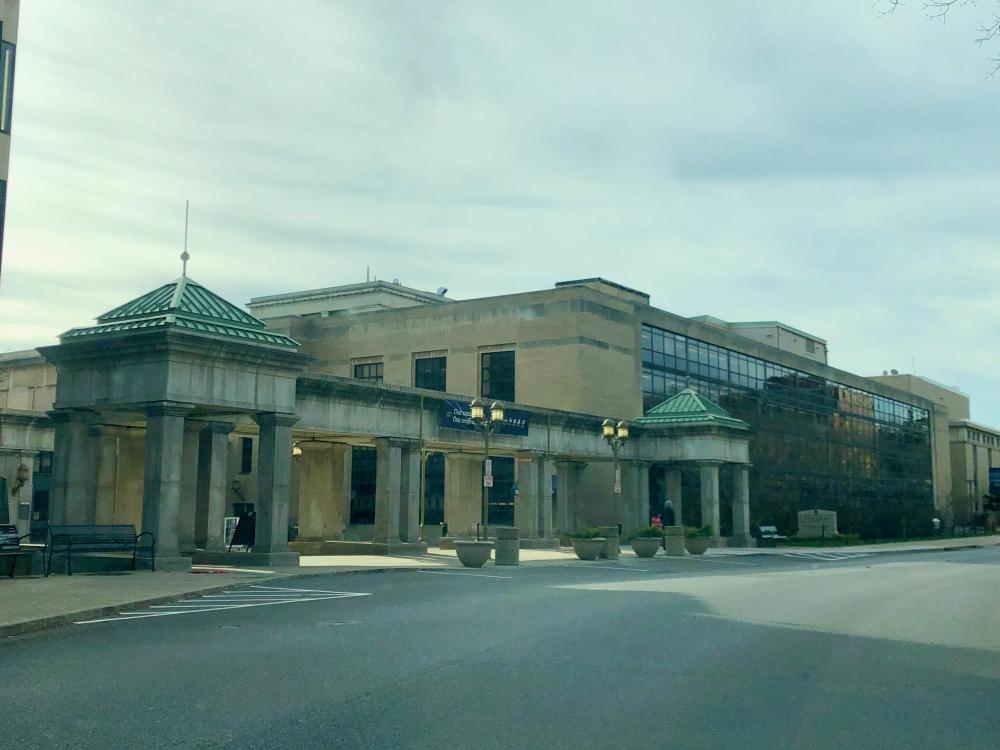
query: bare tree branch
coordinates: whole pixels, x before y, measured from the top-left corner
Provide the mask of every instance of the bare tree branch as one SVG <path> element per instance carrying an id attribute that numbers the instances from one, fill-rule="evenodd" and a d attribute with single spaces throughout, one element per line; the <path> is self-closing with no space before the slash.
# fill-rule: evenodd
<path id="1" fill-rule="evenodd" d="M 939 21 L 944 25 L 951 16 L 954 9 L 965 6 L 978 7 L 976 0 L 922 0 L 922 5 L 927 21 Z M 991 21 L 981 23 L 977 30 L 977 35 L 973 41 L 980 47 L 994 43 L 1000 44 L 1000 13 L 993 12 Z M 874 0 L 873 4 L 879 14 L 883 16 L 892 14 L 905 4 L 904 0 Z M 1000 54 L 987 58 L 992 68 L 986 73 L 987 77 L 996 77 L 1000 72 Z M 1000 0 L 996 3 L 1000 7 Z"/>

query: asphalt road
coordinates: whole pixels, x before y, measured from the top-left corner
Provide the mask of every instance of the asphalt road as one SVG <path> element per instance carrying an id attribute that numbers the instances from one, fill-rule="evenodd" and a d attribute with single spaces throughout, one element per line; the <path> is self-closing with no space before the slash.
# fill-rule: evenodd
<path id="1" fill-rule="evenodd" d="M 4 709 L 0 723 L 0 746 L 12 748 L 558 748 L 995 748 L 1000 741 L 1000 550 L 854 557 L 843 560 L 760 556 L 719 559 L 625 560 L 596 564 L 313 577 L 135 612 L 131 615 L 6 639 L 0 646 Z"/>

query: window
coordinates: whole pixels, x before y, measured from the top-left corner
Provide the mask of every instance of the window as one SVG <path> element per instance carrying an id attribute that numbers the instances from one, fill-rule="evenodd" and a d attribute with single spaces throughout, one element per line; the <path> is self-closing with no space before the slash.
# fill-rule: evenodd
<path id="1" fill-rule="evenodd" d="M 352 452 L 351 477 L 350 524 L 374 524 L 375 518 L 375 508 L 377 465 L 377 452 L 375 448 L 365 447 L 353 447 Z"/>
<path id="2" fill-rule="evenodd" d="M 437 357 L 427 357 L 416 359 L 414 363 L 414 387 L 438 391 L 446 391 L 446 383 L 447 358 L 443 356 Z"/>
<path id="3" fill-rule="evenodd" d="M 358 363 L 354 364 L 354 370 L 353 374 L 354 378 L 378 384 L 382 384 L 383 380 L 383 362 L 368 362 L 366 363 Z"/>
<path id="4" fill-rule="evenodd" d="M 425 462 L 424 489 L 424 518 L 423 523 L 427 525 L 440 524 L 444 519 L 445 469 L 445 456 L 441 453 L 432 453 L 427 456 Z"/>
<path id="5" fill-rule="evenodd" d="M 3 238 L 5 219 L 7 184 L 7 180 L 0 180 L 0 256 L 2 258 Z"/>
<path id="6" fill-rule="evenodd" d="M 14 45 L 8 42 L 1 42 L 0 47 L 0 132 L 9 134 L 11 130 L 11 119 L 12 109 L 15 49 Z"/>
<path id="7" fill-rule="evenodd" d="M 481 354 L 481 396 L 507 401 L 515 401 L 515 351 L 503 351 L 501 352 L 487 352 Z"/>
<path id="8" fill-rule="evenodd" d="M 52 472 L 53 452 L 47 451 L 43 451 L 38 454 L 37 461 L 37 473 L 42 474 L 51 474 Z"/>
<path id="9" fill-rule="evenodd" d="M 839 512 L 840 530 L 870 537 L 900 536 L 903 532 L 900 515 L 906 516 L 908 528 L 915 528 L 933 509 L 931 462 L 930 417 L 927 410 L 734 351 L 645 324 L 641 329 L 643 403 L 646 411 L 688 385 L 751 425 L 750 453 L 753 466 L 750 472 L 751 516 L 794 529 L 796 511 L 810 507 L 828 507 Z M 973 428 L 967 428 L 969 441 L 976 439 Z"/>
<path id="10" fill-rule="evenodd" d="M 806 339 L 806 349 L 807 353 L 811 354 L 815 354 L 817 349 L 816 342 L 810 339 Z"/>
<path id="11" fill-rule="evenodd" d="M 253 470 L 253 439 L 249 437 L 243 437 L 241 440 L 241 474 L 250 474 Z"/>

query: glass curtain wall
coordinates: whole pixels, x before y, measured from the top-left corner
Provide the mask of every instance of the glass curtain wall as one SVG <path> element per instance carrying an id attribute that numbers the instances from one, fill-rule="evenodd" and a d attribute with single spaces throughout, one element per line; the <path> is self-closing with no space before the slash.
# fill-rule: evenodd
<path id="1" fill-rule="evenodd" d="M 928 533 L 933 512 L 933 500 L 930 415 L 926 410 L 731 350 L 644 324 L 642 328 L 642 386 L 645 412 L 689 385 L 751 425 L 750 459 L 751 525 L 774 524 L 784 533 L 795 533 L 798 511 L 816 508 L 836 510 L 840 533 L 858 533 L 866 537 L 898 537 Z"/>

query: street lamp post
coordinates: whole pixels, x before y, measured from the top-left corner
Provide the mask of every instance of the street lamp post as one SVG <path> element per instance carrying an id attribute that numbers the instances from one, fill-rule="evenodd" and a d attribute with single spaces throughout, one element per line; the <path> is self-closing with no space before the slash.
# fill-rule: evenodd
<path id="1" fill-rule="evenodd" d="M 621 487 L 619 463 L 619 453 L 622 447 L 629 438 L 629 430 L 628 426 L 623 420 L 616 423 L 611 419 L 605 419 L 602 424 L 602 435 L 611 447 L 613 452 L 614 460 L 614 494 L 621 494 Z"/>
<path id="2" fill-rule="evenodd" d="M 504 408 L 500 402 L 493 402 L 489 409 L 489 414 L 487 418 L 484 401 L 476 397 L 470 404 L 470 419 L 474 427 L 484 436 L 484 458 L 483 481 L 481 509 L 481 522 L 477 528 L 477 541 L 486 534 L 488 517 L 489 491 L 492 484 L 492 472 L 485 471 L 489 463 L 489 436 L 504 422 Z"/>

